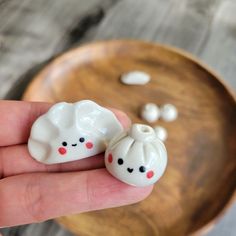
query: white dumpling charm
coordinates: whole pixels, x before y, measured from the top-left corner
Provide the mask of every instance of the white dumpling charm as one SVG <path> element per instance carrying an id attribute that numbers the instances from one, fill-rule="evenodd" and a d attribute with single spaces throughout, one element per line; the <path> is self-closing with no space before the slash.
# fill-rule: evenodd
<path id="1" fill-rule="evenodd" d="M 54 105 L 50 108 L 48 112 L 38 118 L 33 125 L 31 129 L 31 133 L 28 142 L 28 148 L 32 157 L 38 161 L 47 164 L 62 163 L 77 160 L 98 154 L 105 151 L 108 142 L 117 134 L 123 131 L 123 128 L 113 113 L 109 110 L 89 100 L 83 100 L 83 101 L 72 103 L 61 102 Z"/>
<path id="2" fill-rule="evenodd" d="M 115 177 L 121 181 L 134 186 L 141 186 L 139 187 L 150 185 L 156 182 L 163 174 L 166 168 L 167 164 L 167 152 L 165 147 L 161 140 L 157 137 L 155 132 L 152 127 L 146 125 L 138 124 L 133 124 L 131 128 L 128 132 L 124 132 L 112 139 L 109 144 L 106 150 L 105 155 L 105 164 L 108 171 Z"/>

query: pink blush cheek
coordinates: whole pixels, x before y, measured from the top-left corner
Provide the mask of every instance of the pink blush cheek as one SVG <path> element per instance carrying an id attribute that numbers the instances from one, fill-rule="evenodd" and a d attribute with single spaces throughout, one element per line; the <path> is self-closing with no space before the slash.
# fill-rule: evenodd
<path id="1" fill-rule="evenodd" d="M 93 143 L 92 142 L 88 142 L 85 144 L 87 149 L 92 149 L 93 147 Z"/>
<path id="2" fill-rule="evenodd" d="M 112 163 L 113 159 L 113 158 L 112 154 L 109 154 L 108 157 L 108 162 L 111 163 Z"/>
<path id="3" fill-rule="evenodd" d="M 152 171 L 148 171 L 146 175 L 148 179 L 150 179 L 154 176 L 154 172 Z"/>
<path id="4" fill-rule="evenodd" d="M 65 148 L 61 147 L 58 149 L 59 154 L 63 155 L 66 154 L 67 150 Z"/>

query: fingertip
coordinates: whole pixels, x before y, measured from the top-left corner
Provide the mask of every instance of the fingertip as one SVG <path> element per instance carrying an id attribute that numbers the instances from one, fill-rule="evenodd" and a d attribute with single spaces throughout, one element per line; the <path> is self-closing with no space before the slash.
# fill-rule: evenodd
<path id="1" fill-rule="evenodd" d="M 153 189 L 153 185 L 149 185 L 151 186 L 141 187 L 135 187 L 134 194 L 134 198 L 135 196 L 134 200 L 135 202 L 133 203 L 139 202 L 144 200 L 151 194 Z"/>
<path id="2" fill-rule="evenodd" d="M 91 203 L 90 205 L 91 209 L 89 210 L 96 209 L 100 209 L 105 208 L 116 207 L 133 204 L 141 201 L 148 197 L 152 191 L 153 185 L 145 187 L 137 187 L 126 184 L 115 178 L 111 175 L 104 169 L 97 170 L 91 171 L 89 173 L 88 183 L 90 191 L 88 191 L 90 196 Z M 95 172 L 97 177 L 94 179 Z"/>
<path id="3" fill-rule="evenodd" d="M 125 184 L 127 189 L 127 192 L 126 201 L 124 205 L 127 205 L 137 203 L 142 201 L 146 199 L 151 193 L 153 189 L 153 185 L 144 187 L 128 186 L 130 185 Z"/>
<path id="4" fill-rule="evenodd" d="M 112 108 L 109 109 L 115 114 L 115 115 L 122 125 L 125 130 L 127 130 L 131 125 L 131 121 L 127 114 L 124 112 L 120 110 Z"/>

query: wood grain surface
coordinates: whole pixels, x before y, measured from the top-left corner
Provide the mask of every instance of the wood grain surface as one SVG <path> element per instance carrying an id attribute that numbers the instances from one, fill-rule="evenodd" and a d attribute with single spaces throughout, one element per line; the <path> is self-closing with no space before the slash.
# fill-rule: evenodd
<path id="1" fill-rule="evenodd" d="M 164 43 L 184 49 L 196 55 L 215 70 L 232 88 L 236 89 L 236 59 L 235 55 L 236 47 L 236 36 L 235 32 L 236 22 L 235 16 L 236 4 L 235 0 L 146 0 L 91 0 L 87 1 L 81 0 L 34 0 L 0 0 L 0 98 L 19 99 L 25 87 L 38 69 L 51 58 L 71 47 L 92 41 L 117 38 L 133 38 Z M 1 229 L 0 230 L 5 236 L 23 235 L 28 236 L 54 235 L 58 236 L 71 234 L 60 228 L 52 220 L 44 223 Z M 234 205 L 226 215 L 212 231 L 206 235 L 213 236 L 234 236 L 236 229 L 235 219 L 236 215 L 236 205 Z"/>
<path id="2" fill-rule="evenodd" d="M 234 193 L 236 180 L 236 148 L 235 144 L 236 136 L 236 102 L 234 98 L 212 73 L 190 58 L 162 46 L 135 41 L 107 41 L 107 42 L 91 44 L 74 50 L 61 56 L 50 64 L 40 73 L 36 77 L 28 87 L 23 97 L 23 100 L 53 102 L 64 101 L 73 102 L 84 99 L 91 99 L 104 106 L 114 107 L 125 111 L 131 118 L 133 122 L 142 123 L 138 115 L 140 106 L 151 101 L 159 105 L 172 102 L 179 110 L 179 119 L 174 122 L 166 123 L 159 120 L 156 124 L 163 125 L 168 131 L 169 137 L 166 143 L 169 157 L 167 172 L 157 185 L 149 198 L 142 202 L 134 205 L 71 216 L 62 217 L 59 222 L 78 235 L 105 235 L 108 231 L 110 236 L 133 235 L 141 236 L 146 235 L 185 235 L 198 230 L 210 221 L 223 209 Z M 134 70 L 141 70 L 151 75 L 151 82 L 143 86 L 127 86 L 122 84 L 119 79 L 121 74 Z"/>

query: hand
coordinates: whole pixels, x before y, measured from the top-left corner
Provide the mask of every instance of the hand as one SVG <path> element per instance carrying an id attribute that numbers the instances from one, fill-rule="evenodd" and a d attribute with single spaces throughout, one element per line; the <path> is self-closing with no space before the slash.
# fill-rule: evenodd
<path id="1" fill-rule="evenodd" d="M 117 180 L 108 173 L 104 167 L 104 163 L 103 154 L 81 160 L 60 164 L 46 165 L 38 162 L 33 159 L 28 152 L 27 147 L 27 142 L 30 132 L 31 127 L 36 118 L 47 111 L 51 105 L 46 103 L 35 103 L 15 101 L 0 101 L 0 227 L 4 227 L 42 221 L 64 215 L 78 213 L 100 209 L 114 207 L 138 202 L 148 196 L 152 190 L 152 186 L 142 188 L 132 187 Z M 129 120 L 125 114 L 119 111 L 111 109 L 125 128 L 130 124 Z"/>

